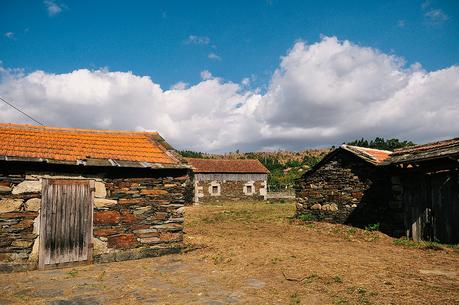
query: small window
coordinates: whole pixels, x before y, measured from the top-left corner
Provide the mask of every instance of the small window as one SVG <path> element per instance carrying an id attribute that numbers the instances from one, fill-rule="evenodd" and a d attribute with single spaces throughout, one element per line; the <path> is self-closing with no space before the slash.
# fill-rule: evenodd
<path id="1" fill-rule="evenodd" d="M 212 192 L 213 194 L 217 194 L 218 192 L 218 186 L 212 186 Z"/>
<path id="2" fill-rule="evenodd" d="M 252 186 L 246 186 L 246 192 L 250 194 L 252 193 Z"/>

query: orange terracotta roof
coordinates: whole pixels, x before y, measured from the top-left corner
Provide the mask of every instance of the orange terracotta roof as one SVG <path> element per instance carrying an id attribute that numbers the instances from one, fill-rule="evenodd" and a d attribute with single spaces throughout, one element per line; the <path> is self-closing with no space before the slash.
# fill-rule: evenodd
<path id="1" fill-rule="evenodd" d="M 12 124 L 0 124 L 0 157 L 40 158 L 52 160 L 76 162 L 89 159 L 108 159 L 116 161 L 130 161 L 166 164 L 176 164 L 181 163 L 170 154 L 162 144 L 164 140 L 155 132 L 142 132 L 65 128 Z"/>
<path id="2" fill-rule="evenodd" d="M 392 153 L 391 151 L 375 149 L 362 147 L 343 144 L 341 147 L 342 148 L 351 152 L 361 157 L 374 164 L 380 164 L 384 162 Z"/>
<path id="3" fill-rule="evenodd" d="M 235 160 L 231 159 L 207 159 L 189 158 L 185 158 L 188 163 L 192 165 L 195 169 L 194 170 L 195 173 L 269 173 L 265 166 L 259 161 L 255 159 L 239 159 Z"/>

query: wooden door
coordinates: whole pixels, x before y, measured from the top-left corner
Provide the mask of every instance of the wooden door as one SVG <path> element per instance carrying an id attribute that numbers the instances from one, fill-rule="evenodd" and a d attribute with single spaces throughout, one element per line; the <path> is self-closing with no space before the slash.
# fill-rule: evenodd
<path id="1" fill-rule="evenodd" d="M 39 269 L 45 269 L 63 267 L 85 263 L 89 263 L 92 259 L 92 237 L 93 215 L 94 181 L 90 180 L 48 179 L 43 179 L 42 196 L 40 218 Z"/>
<path id="2" fill-rule="evenodd" d="M 451 172 L 447 173 L 440 173 L 432 176 L 432 202 L 433 226 L 434 231 L 433 240 L 438 242 L 455 244 L 459 242 L 459 175 L 455 172 Z"/>

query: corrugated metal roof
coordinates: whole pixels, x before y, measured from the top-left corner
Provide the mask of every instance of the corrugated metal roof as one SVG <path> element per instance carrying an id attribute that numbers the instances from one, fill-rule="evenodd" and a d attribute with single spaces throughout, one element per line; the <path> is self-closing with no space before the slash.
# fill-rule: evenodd
<path id="1" fill-rule="evenodd" d="M 170 147 L 157 132 L 143 132 L 66 128 L 13 124 L 0 124 L 0 155 L 5 160 L 10 161 L 14 160 L 21 161 L 45 161 L 50 163 L 73 164 L 81 164 L 91 166 L 147 167 L 151 165 L 155 167 L 178 167 L 182 166 L 181 162 L 169 151 Z"/>

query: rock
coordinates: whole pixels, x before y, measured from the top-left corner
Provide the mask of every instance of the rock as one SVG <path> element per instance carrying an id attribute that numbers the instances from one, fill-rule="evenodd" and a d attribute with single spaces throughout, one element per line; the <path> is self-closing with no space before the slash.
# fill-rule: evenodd
<path id="1" fill-rule="evenodd" d="M 112 235 L 123 233 L 123 229 L 122 228 L 114 227 L 110 227 L 108 228 L 102 228 L 94 229 L 94 236 L 99 237 L 106 237 Z"/>
<path id="2" fill-rule="evenodd" d="M 134 212 L 133 211 L 134 215 L 138 215 L 143 214 L 151 209 L 148 205 L 147 207 L 143 207 L 137 208 Z"/>
<path id="3" fill-rule="evenodd" d="M 22 199 L 15 199 L 5 198 L 0 200 L 0 213 L 4 213 L 16 211 L 19 211 L 22 205 L 23 201 Z"/>
<path id="4" fill-rule="evenodd" d="M 158 232 L 158 230 L 154 228 L 150 228 L 152 229 L 144 229 L 134 230 L 133 232 L 136 234 L 141 234 L 154 233 Z"/>
<path id="5" fill-rule="evenodd" d="M 32 241 L 28 240 L 22 240 L 16 239 L 18 240 L 14 240 L 11 245 L 12 247 L 25 248 L 30 247 L 32 245 Z"/>
<path id="6" fill-rule="evenodd" d="M 121 249 L 134 248 L 137 244 L 137 240 L 134 234 L 118 234 L 120 235 L 110 236 L 108 238 L 108 246 L 111 248 Z"/>
<path id="7" fill-rule="evenodd" d="M 161 241 L 163 241 L 158 237 L 147 237 L 143 238 L 139 238 L 140 242 L 143 243 L 157 243 Z"/>
<path id="8" fill-rule="evenodd" d="M 121 221 L 121 216 L 119 212 L 115 211 L 99 211 L 94 213 L 94 224 L 106 224 L 104 225 L 111 224 L 117 224 Z"/>
<path id="9" fill-rule="evenodd" d="M 161 195 L 169 193 L 165 190 L 159 189 L 143 189 L 142 191 L 141 189 L 141 194 L 150 195 Z"/>
<path id="10" fill-rule="evenodd" d="M 95 192 L 94 194 L 95 198 L 105 198 L 107 194 L 105 184 L 103 182 L 97 181 L 95 183 Z"/>
<path id="11" fill-rule="evenodd" d="M 329 210 L 330 206 L 330 204 L 325 204 L 323 205 L 322 205 L 321 209 L 327 211 Z"/>
<path id="12" fill-rule="evenodd" d="M 106 253 L 110 252 L 109 251 L 109 249 L 107 245 L 107 242 L 105 242 L 97 238 L 94 238 L 93 241 L 93 254 L 96 255 Z"/>
<path id="13" fill-rule="evenodd" d="M 38 216 L 34 219 L 33 228 L 33 234 L 39 235 L 40 227 L 40 216 L 38 213 Z"/>
<path id="14" fill-rule="evenodd" d="M 320 210 L 322 208 L 321 204 L 315 204 L 311 206 L 311 209 L 314 210 Z"/>
<path id="15" fill-rule="evenodd" d="M 296 209 L 298 209 L 299 210 L 303 208 L 303 204 L 299 203 L 301 202 L 296 202 Z"/>
<path id="16" fill-rule="evenodd" d="M 37 193 L 41 192 L 42 188 L 42 184 L 41 181 L 24 181 L 13 187 L 12 194 L 30 193 L 34 193 L 37 192 Z"/>
<path id="17" fill-rule="evenodd" d="M 10 187 L 6 186 L 1 186 L 0 184 L 0 193 L 6 193 L 11 192 L 12 189 Z"/>
<path id="18" fill-rule="evenodd" d="M 137 217 L 132 213 L 126 212 L 128 211 L 123 211 L 121 217 L 121 221 L 124 223 L 133 223 L 137 221 Z"/>
<path id="19" fill-rule="evenodd" d="M 28 200 L 27 200 L 25 204 L 25 209 L 28 211 L 38 211 L 40 208 L 41 203 L 41 199 L 37 198 L 32 198 Z"/>
<path id="20" fill-rule="evenodd" d="M 338 211 L 339 209 L 337 205 L 333 203 L 334 204 L 330 204 L 329 210 L 332 211 Z"/>
<path id="21" fill-rule="evenodd" d="M 356 204 L 352 204 L 351 206 L 352 208 L 356 208 L 358 206 Z"/>
<path id="22" fill-rule="evenodd" d="M 94 200 L 94 204 L 96 208 L 100 208 L 112 206 L 117 204 L 117 200 L 106 199 L 100 198 L 95 198 Z"/>
<path id="23" fill-rule="evenodd" d="M 37 237 L 34 242 L 31 253 L 30 254 L 28 260 L 30 262 L 37 262 L 39 257 L 38 255 L 39 251 L 39 237 Z"/>

